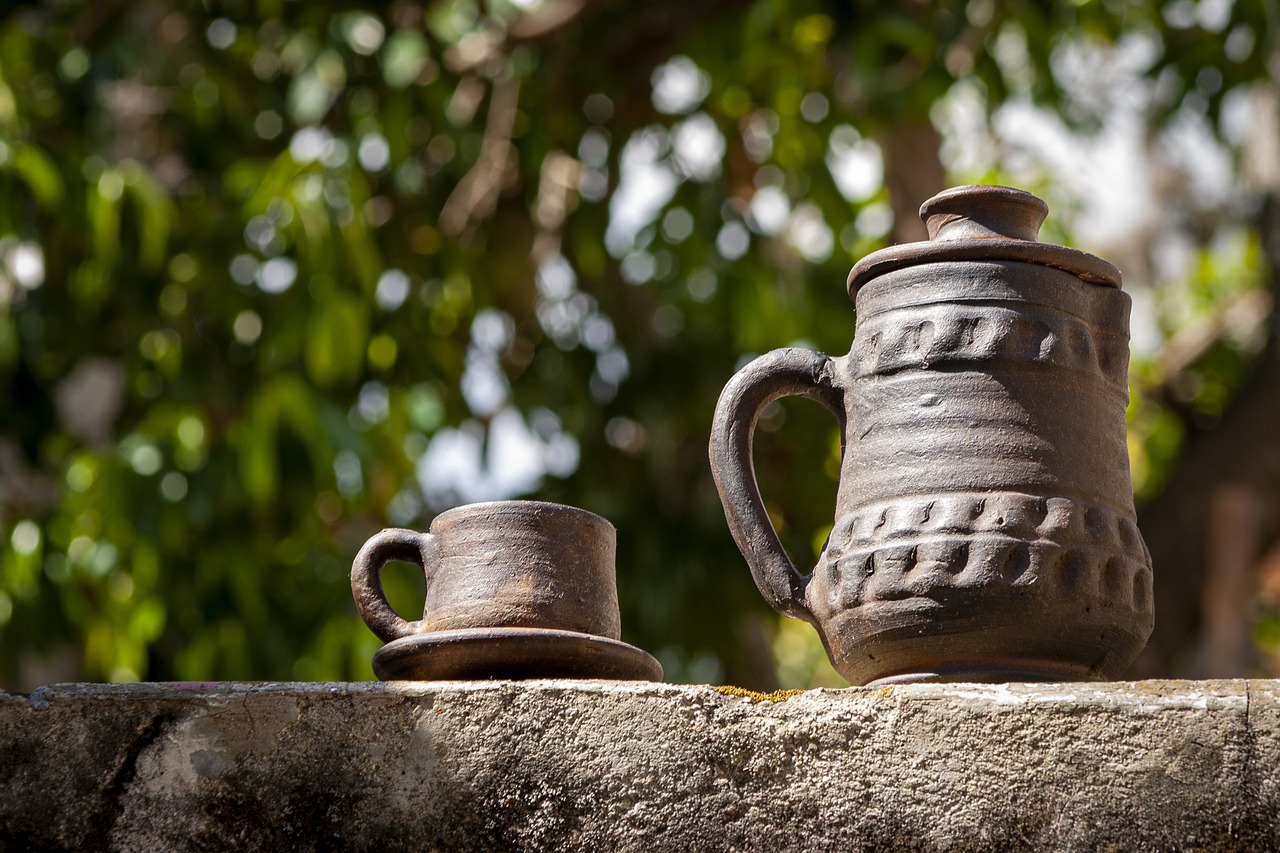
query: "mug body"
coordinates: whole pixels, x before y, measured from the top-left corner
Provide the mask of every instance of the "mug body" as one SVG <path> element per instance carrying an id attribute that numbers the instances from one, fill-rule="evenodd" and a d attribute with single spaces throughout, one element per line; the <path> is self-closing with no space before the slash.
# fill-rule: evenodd
<path id="1" fill-rule="evenodd" d="M 1117 287 L 1100 286 L 1045 264 L 995 260 L 924 263 L 888 272 L 867 282 L 857 293 L 857 330 L 850 354 L 836 362 L 846 402 L 846 439 L 835 525 L 804 596 L 838 671 L 853 683 L 898 679 L 1001 680 L 1115 677 L 1141 649 L 1152 627 L 1151 561 L 1136 527 L 1126 444 L 1129 297 Z"/>
<path id="2" fill-rule="evenodd" d="M 422 626 L 423 631 L 509 627 L 559 629 L 618 639 L 621 635 L 615 576 L 616 530 L 608 520 L 580 508 L 536 501 L 499 501 L 461 506 L 442 513 L 431 523 L 432 559 L 428 561 L 428 578 Z"/>

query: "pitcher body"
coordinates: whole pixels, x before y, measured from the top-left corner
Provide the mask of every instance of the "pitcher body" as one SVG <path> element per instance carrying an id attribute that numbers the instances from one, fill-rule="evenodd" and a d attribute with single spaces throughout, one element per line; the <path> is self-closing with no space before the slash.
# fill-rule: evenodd
<path id="1" fill-rule="evenodd" d="M 838 672 L 853 683 L 911 680 L 1061 680 L 1115 677 L 1141 651 L 1152 625 L 1152 577 L 1149 557 L 1136 526 L 1125 437 L 1129 301 L 1112 266 L 1086 254 L 1033 241 L 1044 206 L 1031 195 L 1001 187 L 956 189 L 933 200 L 932 242 L 889 249 L 863 259 L 850 276 L 858 327 L 849 354 L 835 359 L 802 350 L 774 351 L 749 365 L 725 388 L 712 436 L 712 458 L 730 526 L 767 599 L 781 611 L 814 623 Z M 824 401 L 842 424 L 844 452 L 833 528 L 813 573 L 804 576 L 786 557 L 766 516 L 753 512 L 758 496 L 750 469 L 750 435 L 759 406 L 793 393 Z"/>

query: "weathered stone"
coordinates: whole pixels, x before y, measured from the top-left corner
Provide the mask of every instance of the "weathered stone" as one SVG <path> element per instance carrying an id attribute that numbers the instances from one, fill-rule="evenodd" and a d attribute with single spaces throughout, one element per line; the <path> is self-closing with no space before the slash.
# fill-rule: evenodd
<path id="1" fill-rule="evenodd" d="M 1280 838 L 1280 681 L 900 686 L 776 695 L 782 701 L 755 701 L 707 687 L 615 682 L 537 681 L 533 682 L 340 684 L 60 685 L 23 695 L 0 693 L 0 850 L 147 850 L 484 849 L 579 850 L 858 849 L 1273 849 Z"/>

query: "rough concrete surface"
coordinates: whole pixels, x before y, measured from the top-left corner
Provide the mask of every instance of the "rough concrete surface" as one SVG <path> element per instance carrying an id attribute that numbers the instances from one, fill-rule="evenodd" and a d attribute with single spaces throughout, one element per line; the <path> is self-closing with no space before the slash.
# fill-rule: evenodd
<path id="1" fill-rule="evenodd" d="M 728 695 L 709 687 L 616 682 L 537 681 L 474 683 L 118 685 L 56 685 L 24 695 L 0 693 L 0 850 L 644 850 L 1274 849 L 1280 845 L 1280 681 L 905 686 L 806 692 L 776 702 Z"/>

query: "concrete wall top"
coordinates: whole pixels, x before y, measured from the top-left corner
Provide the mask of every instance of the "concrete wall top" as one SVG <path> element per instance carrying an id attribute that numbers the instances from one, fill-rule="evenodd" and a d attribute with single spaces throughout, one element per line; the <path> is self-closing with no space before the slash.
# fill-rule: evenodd
<path id="1" fill-rule="evenodd" d="M 391 850 L 476 849 L 578 850 L 1079 849 L 1280 849 L 1280 681 L 900 686 L 804 692 L 773 701 L 696 686 L 587 681 L 535 682 L 55 685 L 24 695 L 0 692 L 0 850 Z"/>

